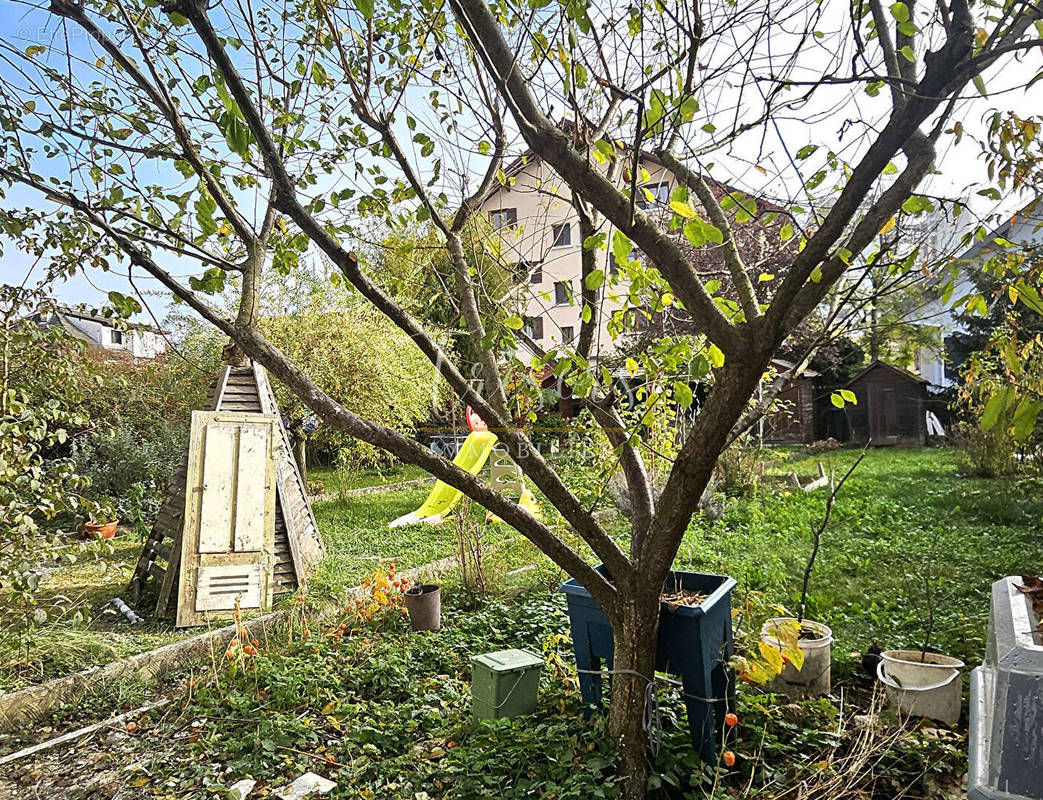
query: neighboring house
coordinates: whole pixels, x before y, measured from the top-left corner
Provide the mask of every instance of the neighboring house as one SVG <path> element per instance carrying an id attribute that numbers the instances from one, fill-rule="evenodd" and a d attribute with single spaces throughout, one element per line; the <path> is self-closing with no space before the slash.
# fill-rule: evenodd
<path id="1" fill-rule="evenodd" d="M 1015 248 L 1029 253 L 1043 245 L 1043 205 L 1036 199 L 1011 216 L 1007 221 L 993 230 L 982 240 L 974 243 L 957 257 L 960 274 L 951 299 L 956 299 L 976 291 L 972 277 L 990 258 L 1011 252 L 1011 248 L 999 244 L 997 240 L 1012 243 Z M 962 329 L 958 311 L 951 309 L 951 301 L 947 304 L 938 299 L 922 310 L 920 315 L 926 322 L 938 328 L 946 353 L 922 349 L 916 360 L 916 370 L 929 384 L 932 391 L 940 391 L 953 385 L 956 371 L 948 356 L 948 340 Z"/>
<path id="2" fill-rule="evenodd" d="M 59 328 L 71 336 L 86 342 L 89 347 L 104 351 L 124 353 L 134 358 L 155 359 L 167 350 L 167 341 L 163 332 L 151 326 L 131 322 L 119 328 L 112 319 L 61 306 L 50 309 L 34 312 L 27 319 L 42 328 Z"/>
<path id="3" fill-rule="evenodd" d="M 542 349 L 577 343 L 581 324 L 580 282 L 582 244 L 578 220 L 568 187 L 550 166 L 529 152 L 504 169 L 507 180 L 484 203 L 482 209 L 496 233 L 502 259 L 516 266 L 522 290 L 515 295 L 525 322 L 525 333 Z M 769 227 L 753 221 L 737 234 L 740 250 L 748 263 L 757 292 L 768 293 L 775 278 L 761 277 L 760 272 L 781 276 L 786 266 L 778 267 L 779 253 L 787 250 L 779 244 L 778 229 L 786 220 Z M 635 204 L 647 213 L 661 213 L 668 220 L 670 197 L 679 184 L 677 178 L 652 154 L 643 152 L 638 162 L 642 172 Z M 613 314 L 622 307 L 617 296 L 627 289 L 606 283 L 600 292 L 598 322 L 591 357 L 609 356 L 617 348 L 607 330 Z M 686 333 L 684 320 L 664 320 L 635 308 L 624 323 L 628 334 L 666 329 L 671 333 Z M 710 247 L 694 249 L 678 233 L 678 239 L 697 271 L 706 279 L 722 276 L 721 256 Z M 609 248 L 597 251 L 598 267 L 609 277 L 618 268 Z M 611 244 L 613 228 L 603 219 L 599 228 Z M 758 200 L 758 210 L 782 211 L 781 207 Z M 729 190 L 709 180 L 719 198 Z M 727 286 L 720 291 L 725 298 L 731 295 Z M 690 204 L 700 211 L 699 203 L 692 197 Z M 630 257 L 642 258 L 637 250 Z"/>

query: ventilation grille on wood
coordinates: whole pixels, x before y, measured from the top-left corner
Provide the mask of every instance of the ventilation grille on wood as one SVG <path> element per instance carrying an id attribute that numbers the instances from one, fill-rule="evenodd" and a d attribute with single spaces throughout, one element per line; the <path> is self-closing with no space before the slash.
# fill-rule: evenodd
<path id="1" fill-rule="evenodd" d="M 204 566 L 200 565 L 198 575 L 198 583 L 195 608 L 196 612 L 230 610 L 234 609 L 237 597 L 241 597 L 240 604 L 242 608 L 254 608 L 260 606 L 261 565 L 220 565 Z"/>

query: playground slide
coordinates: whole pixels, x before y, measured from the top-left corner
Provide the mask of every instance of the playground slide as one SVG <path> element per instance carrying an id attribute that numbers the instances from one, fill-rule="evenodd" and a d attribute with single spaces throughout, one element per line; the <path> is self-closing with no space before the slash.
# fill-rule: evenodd
<path id="1" fill-rule="evenodd" d="M 460 491 L 438 480 L 423 505 L 415 511 L 398 518 L 388 524 L 391 529 L 403 526 L 422 523 L 437 525 L 444 521 L 444 515 L 455 506 L 461 496 Z M 485 430 L 476 430 L 468 435 L 454 461 L 456 465 L 475 475 L 482 469 L 498 439 L 495 434 Z"/>

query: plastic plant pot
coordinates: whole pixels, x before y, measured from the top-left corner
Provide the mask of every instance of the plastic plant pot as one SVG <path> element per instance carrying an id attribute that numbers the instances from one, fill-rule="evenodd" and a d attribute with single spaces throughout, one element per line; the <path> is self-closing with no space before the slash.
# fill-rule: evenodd
<path id="1" fill-rule="evenodd" d="M 881 653 L 882 659 L 878 665 L 878 678 L 883 683 L 891 708 L 902 714 L 929 718 L 952 725 L 959 721 L 962 697 L 962 670 L 965 664 L 958 659 L 935 653 L 924 653 L 922 661 L 920 650 L 892 650 Z"/>
<path id="2" fill-rule="evenodd" d="M 688 716 L 691 739 L 705 761 L 714 762 L 725 732 L 724 718 L 734 705 L 734 684 L 727 663 L 734 651 L 731 620 L 730 594 L 737 581 L 727 576 L 677 571 L 671 571 L 667 586 L 705 594 L 706 598 L 697 606 L 673 607 L 661 602 L 656 649 L 656 671 L 680 675 Z M 608 618 L 584 587 L 573 579 L 558 587 L 566 596 L 582 698 L 586 705 L 600 706 L 602 702 L 602 661 L 609 672 L 613 664 L 613 632 Z M 612 579 L 603 564 L 597 571 Z"/>
<path id="3" fill-rule="evenodd" d="M 472 657 L 472 707 L 474 720 L 484 720 L 515 717 L 533 713 L 536 709 L 540 674 L 544 663 L 542 658 L 528 651 L 519 649 L 510 649 Z"/>
<path id="4" fill-rule="evenodd" d="M 793 699 L 828 695 L 831 688 L 831 653 L 833 638 L 831 628 L 821 623 L 804 619 L 801 623 L 801 630 L 815 634 L 815 638 L 798 638 L 798 646 L 804 655 L 804 664 L 799 670 L 791 663 L 786 663 L 779 675 L 766 686 L 771 691 L 781 693 Z M 797 622 L 796 618 L 782 617 L 767 620 L 761 628 L 760 639 L 768 645 L 781 649 L 781 645 L 776 636 L 775 627 L 781 625 L 791 625 Z"/>
<path id="5" fill-rule="evenodd" d="M 412 629 L 416 631 L 440 631 L 440 612 L 441 608 L 440 597 L 440 586 L 435 584 L 424 584 L 413 587 L 404 593 L 405 602 Z"/>
<path id="6" fill-rule="evenodd" d="M 107 522 L 88 522 L 84 524 L 84 530 L 86 538 L 99 539 L 111 539 L 115 537 L 117 531 L 118 521 L 112 520 Z"/>

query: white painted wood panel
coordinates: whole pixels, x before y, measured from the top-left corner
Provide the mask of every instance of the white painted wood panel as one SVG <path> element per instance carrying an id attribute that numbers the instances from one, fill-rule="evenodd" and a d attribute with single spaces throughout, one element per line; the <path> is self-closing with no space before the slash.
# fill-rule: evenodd
<path id="1" fill-rule="evenodd" d="M 235 517 L 234 551 L 238 552 L 259 551 L 263 548 L 265 528 L 266 499 L 269 489 L 267 485 L 268 473 L 266 466 L 270 436 L 270 429 L 254 426 L 244 426 L 240 428 Z"/>
<path id="2" fill-rule="evenodd" d="M 258 608 L 261 604 L 261 591 L 262 577 L 260 563 L 241 565 L 201 565 L 198 572 L 195 610 L 199 612 L 208 611 L 226 611 L 234 609 L 238 597 L 241 609 Z"/>
<path id="3" fill-rule="evenodd" d="M 236 447 L 236 427 L 227 425 L 207 425 L 203 448 L 203 476 L 200 511 L 199 553 L 228 552 L 232 547 L 232 528 L 233 470 Z"/>

